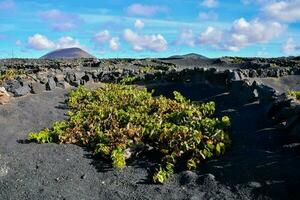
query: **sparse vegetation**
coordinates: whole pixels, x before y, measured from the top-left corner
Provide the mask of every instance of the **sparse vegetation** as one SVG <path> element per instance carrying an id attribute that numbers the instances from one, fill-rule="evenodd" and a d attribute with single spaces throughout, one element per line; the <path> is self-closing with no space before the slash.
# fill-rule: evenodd
<path id="1" fill-rule="evenodd" d="M 228 61 L 233 64 L 242 64 L 246 61 L 242 58 L 238 57 L 230 57 L 226 56 L 222 58 Z"/>
<path id="2" fill-rule="evenodd" d="M 288 90 L 288 95 L 289 95 L 297 99 L 298 100 L 300 100 L 300 91 L 294 91 L 290 90 L 289 92 Z"/>
<path id="3" fill-rule="evenodd" d="M 132 76 L 128 76 L 123 78 L 120 80 L 121 85 L 122 84 L 130 84 L 134 83 L 137 79 L 136 77 Z"/>
<path id="4" fill-rule="evenodd" d="M 26 74 L 21 70 L 12 69 L 8 69 L 4 71 L 0 71 L 0 84 L 4 83 L 2 82 L 4 81 L 16 78 L 18 76 Z"/>
<path id="5" fill-rule="evenodd" d="M 142 73 L 149 73 L 154 72 L 159 70 L 166 71 L 173 69 L 177 68 L 176 67 L 174 64 L 167 64 L 165 63 L 161 64 L 161 63 L 158 65 L 140 65 L 139 67 L 139 71 Z"/>
<path id="6" fill-rule="evenodd" d="M 159 155 L 161 160 L 156 169 L 153 176 L 153 181 L 157 183 L 164 183 L 173 173 L 178 161 L 185 162 L 188 169 L 195 169 L 204 161 L 213 157 L 222 155 L 230 142 L 226 129 L 230 124 L 230 119 L 226 116 L 219 118 L 212 118 L 215 111 L 215 103 L 211 102 L 207 103 L 199 103 L 188 100 L 179 93 L 174 91 L 174 99 L 169 99 L 163 96 L 155 97 L 145 89 L 138 89 L 134 86 L 111 84 L 105 84 L 104 86 L 95 90 L 89 90 L 83 87 L 79 87 L 69 95 L 68 105 L 71 111 L 67 112 L 70 119 L 54 123 L 52 128 L 43 130 L 37 133 L 29 133 L 29 139 L 40 143 L 70 143 L 88 147 L 103 158 L 111 160 L 113 166 L 120 168 L 124 167 L 129 157 L 133 158 L 138 154 L 150 151 Z"/>
<path id="7" fill-rule="evenodd" d="M 141 73 L 150 73 L 155 71 L 156 69 L 152 66 L 143 66 L 139 68 Z"/>

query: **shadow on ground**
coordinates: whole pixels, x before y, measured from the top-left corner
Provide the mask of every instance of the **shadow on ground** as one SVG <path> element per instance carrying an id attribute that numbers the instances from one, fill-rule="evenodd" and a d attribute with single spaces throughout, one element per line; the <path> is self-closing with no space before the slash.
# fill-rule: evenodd
<path id="1" fill-rule="evenodd" d="M 185 84 L 177 84 L 154 88 L 157 94 L 162 94 L 166 96 L 172 96 L 170 91 L 177 90 L 192 100 L 199 101 L 203 101 L 211 100 L 216 102 L 218 115 L 228 115 L 232 120 L 231 134 L 232 142 L 231 149 L 227 152 L 223 158 L 210 161 L 202 166 L 198 172 L 200 176 L 208 173 L 213 174 L 220 183 L 230 186 L 237 193 L 245 187 L 253 188 L 252 192 L 254 199 L 264 198 L 268 197 L 272 199 L 300 199 L 300 190 L 298 189 L 300 185 L 300 148 L 288 144 L 295 141 L 291 140 L 287 134 L 281 130 L 273 128 L 266 118 L 265 113 L 265 106 L 255 102 L 246 104 L 238 101 L 238 97 L 231 96 L 224 90 L 194 85 L 192 86 Z"/>

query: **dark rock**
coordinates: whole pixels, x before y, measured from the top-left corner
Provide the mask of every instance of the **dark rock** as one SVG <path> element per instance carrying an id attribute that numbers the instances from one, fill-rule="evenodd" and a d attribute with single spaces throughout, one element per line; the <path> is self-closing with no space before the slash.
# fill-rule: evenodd
<path id="1" fill-rule="evenodd" d="M 230 94 L 237 97 L 238 100 L 242 102 L 248 103 L 254 101 L 257 97 L 257 92 L 254 87 L 253 88 L 247 80 L 240 80 L 238 81 L 232 81 L 231 83 L 230 90 Z"/>
<path id="2" fill-rule="evenodd" d="M 82 77 L 83 82 L 85 83 L 90 82 L 94 82 L 93 76 L 90 74 L 86 74 L 86 75 Z"/>
<path id="3" fill-rule="evenodd" d="M 64 74 L 56 74 L 54 78 L 55 82 L 59 82 L 64 81 L 65 77 L 64 78 Z"/>
<path id="4" fill-rule="evenodd" d="M 74 72 L 67 72 L 66 77 L 65 75 L 65 80 L 69 83 L 70 83 L 76 80 Z"/>
<path id="5" fill-rule="evenodd" d="M 30 94 L 31 88 L 27 85 L 20 87 L 15 90 L 14 95 L 15 96 L 17 97 L 27 95 L 29 92 Z"/>
<path id="6" fill-rule="evenodd" d="M 48 81 L 47 74 L 43 73 L 38 73 L 37 76 L 37 78 L 41 83 L 46 84 Z"/>
<path id="7" fill-rule="evenodd" d="M 55 89 L 56 85 L 56 82 L 55 82 L 53 77 L 49 77 L 48 80 L 48 82 L 46 84 L 46 88 L 47 90 L 51 90 Z"/>
<path id="8" fill-rule="evenodd" d="M 45 84 L 44 84 L 37 82 L 33 82 L 31 86 L 31 92 L 34 94 L 38 94 L 46 90 L 46 88 Z"/>
<path id="9" fill-rule="evenodd" d="M 229 76 L 228 74 L 229 78 L 229 80 L 233 81 L 237 81 L 242 79 L 241 78 L 238 72 L 236 71 L 232 71 L 234 72 L 229 72 Z"/>
<path id="10" fill-rule="evenodd" d="M 101 76 L 100 81 L 103 82 L 111 82 L 112 78 L 110 73 L 103 73 Z"/>
<path id="11" fill-rule="evenodd" d="M 262 102 L 271 101 L 275 100 L 277 95 L 277 91 L 273 88 L 263 84 L 255 84 L 257 85 L 256 88 L 258 92 L 260 101 Z"/>
<path id="12" fill-rule="evenodd" d="M 180 183 L 183 185 L 186 185 L 196 181 L 196 180 L 198 176 L 195 172 L 189 171 L 185 171 L 181 173 Z"/>
<path id="13" fill-rule="evenodd" d="M 18 80 L 8 80 L 4 82 L 2 86 L 7 90 L 5 91 L 7 91 L 14 94 L 16 90 L 17 89 L 21 87 L 22 87 L 21 82 Z"/>
<path id="14" fill-rule="evenodd" d="M 201 176 L 200 176 L 198 180 L 198 182 L 202 185 L 210 185 L 212 186 L 217 184 L 217 180 L 216 182 L 215 177 L 213 174 L 205 174 Z"/>
<path id="15" fill-rule="evenodd" d="M 290 133 L 292 136 L 297 138 L 300 139 L 300 116 L 297 116 L 297 118 L 294 123 L 294 125 Z"/>
<path id="16" fill-rule="evenodd" d="M 254 188 L 258 188 L 262 187 L 261 183 L 257 182 L 250 182 L 249 181 L 248 186 Z"/>
<path id="17" fill-rule="evenodd" d="M 75 80 L 77 81 L 72 81 L 69 83 L 71 86 L 78 87 L 80 84 L 81 86 L 82 81 L 81 83 L 81 80 Z"/>
<path id="18" fill-rule="evenodd" d="M 64 81 L 59 81 L 58 83 L 57 81 L 57 85 L 56 83 L 57 87 L 64 89 L 67 89 L 71 87 L 72 86 L 68 83 Z"/>
<path id="19" fill-rule="evenodd" d="M 76 72 L 74 73 L 75 77 L 75 81 L 82 80 L 82 79 L 85 75 L 85 72 Z"/>
<path id="20" fill-rule="evenodd" d="M 249 71 L 249 77 L 254 78 L 258 76 L 258 72 L 257 74 L 256 70 L 253 69 Z"/>

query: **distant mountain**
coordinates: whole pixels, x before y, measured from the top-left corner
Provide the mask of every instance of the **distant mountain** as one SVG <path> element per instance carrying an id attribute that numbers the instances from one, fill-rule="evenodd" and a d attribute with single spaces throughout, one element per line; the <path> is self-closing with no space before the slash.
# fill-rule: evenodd
<path id="1" fill-rule="evenodd" d="M 83 50 L 79 48 L 66 48 L 64 49 L 59 49 L 51 52 L 41 57 L 41 59 L 60 59 L 64 58 L 65 59 L 82 58 L 95 58 L 95 57 Z"/>
<path id="2" fill-rule="evenodd" d="M 168 58 L 169 59 L 210 59 L 202 55 L 194 53 L 189 53 L 191 54 L 181 55 L 175 55 Z"/>

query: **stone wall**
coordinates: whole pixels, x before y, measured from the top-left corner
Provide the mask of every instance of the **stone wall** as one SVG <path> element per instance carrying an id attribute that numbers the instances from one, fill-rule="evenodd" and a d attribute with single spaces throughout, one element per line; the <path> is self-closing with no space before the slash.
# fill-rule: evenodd
<path id="1" fill-rule="evenodd" d="M 127 77 L 134 77 L 134 83 L 143 85 L 146 84 L 159 84 L 179 82 L 183 82 L 188 84 L 199 83 L 203 83 L 212 85 L 216 87 L 222 87 L 235 98 L 235 100 L 241 101 L 246 104 L 251 102 L 258 101 L 266 107 L 266 114 L 274 124 L 281 127 L 293 136 L 300 138 L 300 110 L 299 101 L 292 99 L 285 94 L 280 94 L 272 88 L 256 81 L 250 81 L 246 77 L 274 77 L 283 76 L 289 74 L 299 74 L 299 70 L 284 68 L 286 69 L 267 69 L 247 70 L 243 69 L 233 70 L 219 70 L 215 68 L 203 68 L 185 69 L 178 71 L 174 69 L 168 70 L 157 70 L 152 72 L 142 73 L 139 70 L 128 68 L 110 70 L 106 68 L 96 67 L 90 67 L 93 65 L 87 64 L 85 68 L 78 64 L 78 66 L 61 65 L 54 67 L 50 67 L 38 66 L 27 68 L 27 75 L 18 77 L 16 79 L 4 81 L 1 86 L 12 96 L 17 97 L 23 96 L 31 93 L 35 94 L 59 88 L 65 89 L 82 85 L 91 82 L 117 83 Z M 89 60 L 93 63 L 95 61 Z"/>

